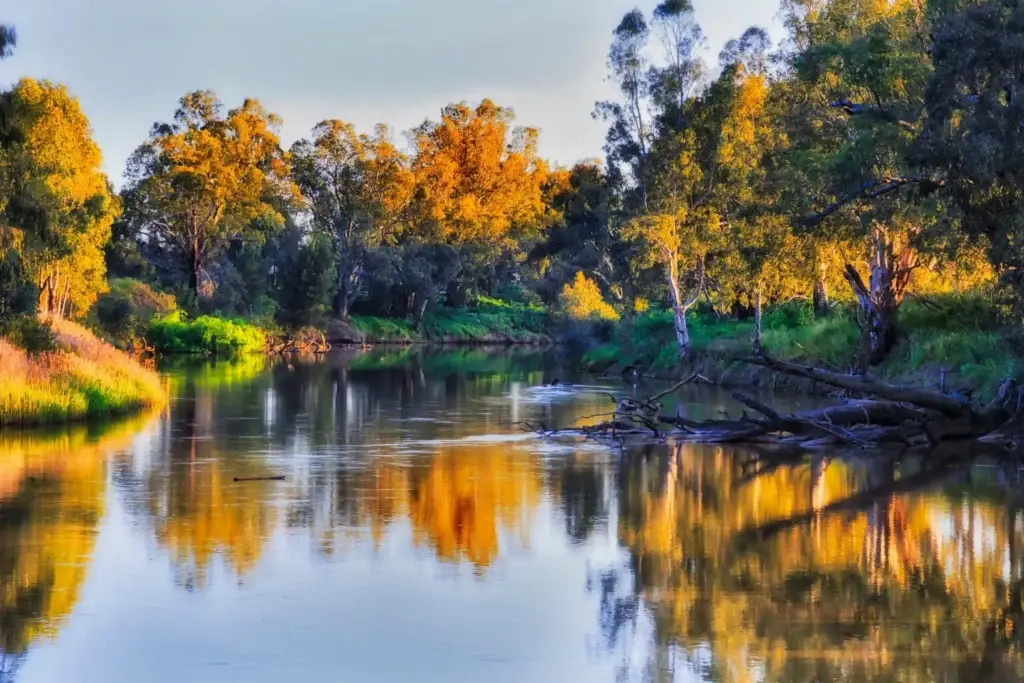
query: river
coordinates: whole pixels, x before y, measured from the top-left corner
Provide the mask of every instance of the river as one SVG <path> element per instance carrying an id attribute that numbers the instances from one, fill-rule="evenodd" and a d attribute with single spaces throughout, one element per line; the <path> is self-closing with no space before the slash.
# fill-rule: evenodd
<path id="1" fill-rule="evenodd" d="M 199 683 L 209 681 L 499 682 L 680 681 L 1012 681 L 1024 676 L 1021 651 L 1024 524 L 1007 482 L 1016 473 L 979 462 L 946 470 L 875 454 L 761 460 L 752 448 L 707 445 L 613 448 L 593 443 L 544 441 L 512 424 L 521 421 L 564 427 L 609 409 L 603 386 L 620 393 L 634 390 L 620 382 L 571 377 L 550 353 L 527 351 L 378 349 L 333 355 L 323 362 L 272 363 L 262 358 L 167 367 L 172 400 L 165 410 L 114 424 L 82 426 L 47 432 L 0 432 L 0 682 Z M 724 395 L 701 389 L 683 397 L 684 409 L 697 416 L 735 408 Z M 284 481 L 233 481 L 278 474 Z M 543 387 L 556 376 L 572 386 Z"/>

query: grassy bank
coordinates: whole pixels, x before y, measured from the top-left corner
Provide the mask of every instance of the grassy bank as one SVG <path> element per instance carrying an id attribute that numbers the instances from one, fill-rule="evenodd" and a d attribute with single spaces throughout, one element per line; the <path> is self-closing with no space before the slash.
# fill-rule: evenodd
<path id="1" fill-rule="evenodd" d="M 89 418 L 100 418 L 129 413 L 165 401 L 166 393 L 158 374 L 144 367 L 127 355 L 99 339 L 86 329 L 68 321 L 54 320 L 52 326 L 56 349 L 37 353 L 30 353 L 0 337 L 0 425 L 54 424 Z"/>
<path id="2" fill-rule="evenodd" d="M 872 370 L 873 375 L 893 381 L 976 390 L 984 395 L 993 390 L 1004 377 L 1024 377 L 1024 362 L 1016 335 L 1000 324 L 996 307 L 982 297 L 949 297 L 936 297 L 926 302 L 911 300 L 904 304 L 897 319 L 899 340 L 887 360 Z M 655 312 L 623 322 L 603 334 L 605 339 L 580 355 L 585 369 L 597 372 L 618 372 L 634 365 L 649 374 L 668 377 L 697 370 L 722 383 L 743 386 L 772 386 L 804 384 L 734 360 L 752 353 L 753 321 L 722 321 L 708 315 L 693 314 L 688 318 L 692 339 L 691 357 L 681 363 L 677 357 L 672 318 L 668 312 Z M 801 361 L 839 371 L 848 371 L 856 354 L 860 332 L 852 309 L 837 308 L 826 318 L 816 319 L 807 305 L 790 305 L 767 311 L 763 321 L 762 344 L 767 352 L 783 359 Z"/>
<path id="3" fill-rule="evenodd" d="M 467 344 L 544 343 L 552 340 L 552 317 L 541 307 L 510 303 L 494 299 L 479 298 L 471 308 L 462 309 L 439 307 L 426 313 L 418 328 L 405 319 L 399 319 L 352 315 L 346 325 L 335 323 L 329 333 L 329 339 L 335 344 L 368 342 L 373 343 L 442 343 Z"/>

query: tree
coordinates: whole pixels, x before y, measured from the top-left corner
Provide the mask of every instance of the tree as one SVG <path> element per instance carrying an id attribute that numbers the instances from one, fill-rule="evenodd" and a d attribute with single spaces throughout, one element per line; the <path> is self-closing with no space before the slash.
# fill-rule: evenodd
<path id="1" fill-rule="evenodd" d="M 17 33 L 16 28 L 10 25 L 0 24 L 0 60 L 9 57 L 13 54 L 14 49 L 17 45 Z"/>
<path id="2" fill-rule="evenodd" d="M 211 91 L 199 91 L 184 96 L 171 124 L 154 124 L 149 140 L 137 149 L 128 164 L 126 194 L 141 240 L 154 243 L 171 256 L 179 270 L 187 274 L 187 284 L 192 298 L 198 300 L 200 280 L 210 259 L 222 251 L 234 236 L 246 233 L 255 218 L 262 216 L 281 224 L 279 205 L 292 200 L 297 193 L 290 179 L 286 155 L 281 150 L 277 131 L 281 122 L 277 116 L 267 112 L 256 100 L 248 99 L 224 116 L 222 105 Z"/>
<path id="3" fill-rule="evenodd" d="M 527 262 L 538 265 L 542 298 L 549 304 L 554 303 L 561 288 L 572 280 L 577 272 L 583 271 L 599 282 L 605 295 L 618 300 L 623 300 L 622 284 L 628 273 L 628 261 L 622 258 L 626 251 L 613 231 L 612 218 L 617 208 L 617 197 L 609 183 L 607 176 L 598 162 L 580 162 L 567 173 L 563 183 L 555 190 L 549 200 L 551 207 L 561 215 L 561 219 L 547 230 L 543 239 L 532 248 Z"/>
<path id="4" fill-rule="evenodd" d="M 417 189 L 415 223 L 417 236 L 422 239 L 443 243 L 459 249 L 462 259 L 461 279 L 453 280 L 449 298 L 460 299 L 464 293 L 484 280 L 489 291 L 495 283 L 495 265 L 510 254 L 517 262 L 523 260 L 523 244 L 538 237 L 542 229 L 554 221 L 545 202 L 545 191 L 551 175 L 548 166 L 537 154 L 538 130 L 513 127 L 514 112 L 485 99 L 474 109 L 463 103 L 446 106 L 439 122 L 426 121 L 412 133 L 415 152 L 413 163 Z"/>
<path id="5" fill-rule="evenodd" d="M 604 301 L 600 289 L 595 282 L 586 277 L 587 276 L 581 271 L 576 273 L 575 278 L 571 284 L 565 284 L 560 295 L 562 309 L 568 317 L 574 320 L 618 320 L 619 316 L 613 307 Z"/>
<path id="6" fill-rule="evenodd" d="M 1020 75 L 1024 69 L 1024 49 L 1020 41 L 1023 16 L 1020 4 L 1007 0 L 992 0 L 983 3 L 969 2 L 950 4 L 957 9 L 937 18 L 934 25 L 931 55 L 933 66 L 924 95 L 924 106 L 928 112 L 914 155 L 924 166 L 925 175 L 942 184 L 942 195 L 948 198 L 960 224 L 970 236 L 979 237 L 990 243 L 989 257 L 1013 298 L 1018 314 L 1024 311 L 1024 259 L 1019 246 L 1024 233 L 1021 210 L 1024 205 L 1024 143 L 1019 139 L 1024 115 L 1020 93 Z"/>
<path id="7" fill-rule="evenodd" d="M 335 120 L 321 122 L 313 131 L 313 139 L 300 141 L 291 149 L 295 179 L 305 198 L 315 226 L 332 239 L 336 256 L 337 290 L 334 313 L 342 319 L 347 319 L 350 307 L 359 294 L 366 274 L 367 258 L 372 250 L 395 243 L 406 223 L 415 188 L 414 177 L 407 158 L 390 140 L 390 132 L 386 126 L 378 126 L 373 136 L 356 134 L 354 126 Z"/>
<path id="8" fill-rule="evenodd" d="M 642 206 L 647 202 L 646 169 L 648 152 L 653 134 L 650 107 L 649 61 L 646 51 L 650 28 L 642 12 L 636 8 L 625 15 L 616 29 L 608 58 L 609 77 L 619 89 L 621 100 L 597 102 L 593 116 L 609 123 L 605 149 L 607 153 L 609 170 L 614 184 L 621 185 L 631 181 L 638 203 Z"/>
<path id="9" fill-rule="evenodd" d="M 40 292 L 38 306 L 41 312 L 62 317 L 74 311 L 83 315 L 106 286 L 103 248 L 110 236 L 111 223 L 121 208 L 101 170 L 102 158 L 98 147 L 93 140 L 91 127 L 78 102 L 63 86 L 24 78 L 3 97 L 2 107 L 5 115 L 4 138 L 0 147 L 0 167 L 3 189 L 1 197 L 4 227 L 0 227 L 0 236 L 6 247 L 18 250 L 26 272 Z"/>
<path id="10" fill-rule="evenodd" d="M 813 173 L 826 179 L 828 202 L 803 220 L 804 229 L 814 230 L 833 215 L 845 217 L 857 237 L 866 243 L 869 275 L 866 281 L 852 262 L 843 269 L 859 304 L 863 343 L 857 364 L 863 369 L 884 359 L 896 340 L 895 316 L 903 300 L 911 274 L 920 262 L 919 252 L 936 228 L 938 213 L 927 197 L 941 184 L 922 174 L 910 154 L 924 115 L 924 86 L 931 68 L 926 41 L 929 19 L 924 5 L 908 2 L 876 3 L 865 0 L 835 0 L 821 4 L 797 0 L 788 5 L 788 22 L 795 51 L 789 61 L 797 78 L 819 93 L 820 117 L 836 120 L 841 138 L 831 153 L 805 156 L 815 167 Z"/>
<path id="11" fill-rule="evenodd" d="M 278 306 L 278 320 L 287 325 L 298 327 L 320 323 L 329 309 L 334 284 L 337 280 L 335 272 L 335 251 L 327 234 L 319 232 L 308 233 L 291 224 L 278 237 L 278 254 L 275 260 L 275 272 L 273 292 Z"/>

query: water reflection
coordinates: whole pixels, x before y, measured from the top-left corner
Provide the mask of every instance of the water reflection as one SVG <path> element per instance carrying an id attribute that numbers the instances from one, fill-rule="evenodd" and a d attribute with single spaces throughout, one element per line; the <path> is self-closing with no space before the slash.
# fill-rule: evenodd
<path id="1" fill-rule="evenodd" d="M 963 453 L 936 454 L 927 459 L 815 456 L 718 446 L 682 446 L 608 450 L 584 443 L 543 444 L 513 425 L 519 419 L 564 426 L 607 409 L 607 399 L 595 390 L 542 390 L 537 386 L 565 372 L 547 355 L 468 350 L 447 353 L 387 349 L 284 364 L 249 358 L 242 363 L 169 368 L 175 399 L 154 421 L 139 420 L 97 434 L 83 427 L 60 433 L 0 437 L 0 671 L 0 681 L 64 681 L 87 669 L 99 680 L 279 680 L 283 677 L 391 680 L 485 680 L 814 681 L 1010 681 L 1024 676 L 1020 644 L 1024 529 L 1015 498 L 993 468 L 965 468 Z M 686 409 L 718 412 L 732 407 L 721 395 L 687 396 Z M 286 481 L 234 481 L 280 473 Z"/>
<path id="2" fill-rule="evenodd" d="M 619 542 L 629 551 L 627 565 L 602 576 L 601 625 L 609 646 L 615 647 L 637 628 L 647 631 L 650 646 L 644 659 L 623 661 L 622 673 L 646 680 L 672 680 L 685 673 L 712 681 L 886 681 L 1019 680 L 1024 671 L 1019 649 L 1021 605 L 1020 518 L 1017 509 L 963 495 L 954 497 L 939 490 L 892 493 L 894 479 L 922 475 L 921 463 L 905 462 L 901 476 L 893 459 L 877 457 L 860 461 L 815 459 L 748 475 L 741 465 L 748 454 L 730 448 L 680 445 L 666 458 L 634 457 L 620 474 Z"/>
<path id="3" fill-rule="evenodd" d="M 97 528 L 104 511 L 105 456 L 128 445 L 146 420 L 132 420 L 111 429 L 92 430 L 84 426 L 46 432 L 6 431 L 0 435 L 0 682 L 11 677 L 23 658 L 37 639 L 54 637 L 75 606 L 93 552 Z"/>

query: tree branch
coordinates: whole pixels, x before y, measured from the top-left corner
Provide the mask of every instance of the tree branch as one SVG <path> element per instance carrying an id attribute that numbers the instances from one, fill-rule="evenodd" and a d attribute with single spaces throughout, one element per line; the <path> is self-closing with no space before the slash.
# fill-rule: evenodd
<path id="1" fill-rule="evenodd" d="M 923 192 L 931 192 L 945 184 L 944 180 L 936 178 L 911 175 L 901 177 L 867 181 L 857 190 L 829 205 L 817 213 L 805 217 L 799 221 L 803 227 L 812 227 L 818 225 L 825 219 L 851 203 L 876 199 L 898 190 L 907 185 L 916 184 L 921 186 Z"/>

